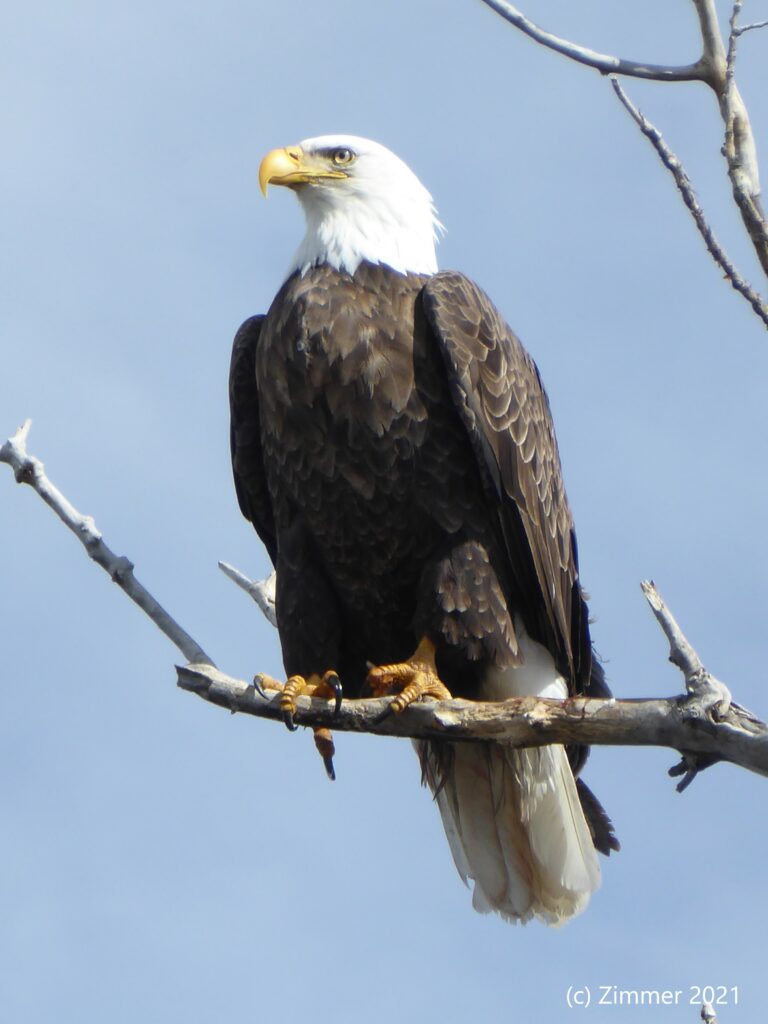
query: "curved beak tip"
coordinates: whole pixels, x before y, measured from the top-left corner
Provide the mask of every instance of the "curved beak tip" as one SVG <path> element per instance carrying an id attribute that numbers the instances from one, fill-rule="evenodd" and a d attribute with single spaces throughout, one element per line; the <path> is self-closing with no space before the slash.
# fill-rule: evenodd
<path id="1" fill-rule="evenodd" d="M 271 182 L 279 184 L 290 184 L 298 180 L 296 176 L 300 169 L 302 153 L 299 147 L 285 147 L 270 151 L 261 162 L 258 175 L 260 189 L 263 195 L 267 196 L 268 187 Z"/>
<path id="2" fill-rule="evenodd" d="M 265 158 L 261 163 L 259 168 L 258 177 L 259 187 L 262 194 L 265 198 L 267 197 L 269 184 L 271 177 L 270 169 L 267 165 L 267 159 Z"/>

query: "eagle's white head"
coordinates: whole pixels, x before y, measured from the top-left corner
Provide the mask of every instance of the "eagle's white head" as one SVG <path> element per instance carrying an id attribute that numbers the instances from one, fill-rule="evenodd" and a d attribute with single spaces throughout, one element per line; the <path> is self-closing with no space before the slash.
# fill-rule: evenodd
<path id="1" fill-rule="evenodd" d="M 262 161 L 259 172 L 260 187 L 265 196 L 269 183 L 290 187 L 296 192 L 305 214 L 308 229 L 290 269 L 305 273 L 311 266 L 326 264 L 352 275 L 362 261 L 384 264 L 401 273 L 433 274 L 437 269 L 435 245 L 442 226 L 437 218 L 431 195 L 405 163 L 382 145 L 359 137 L 344 135 L 329 135 L 305 140 L 297 145 L 271 151 Z"/>

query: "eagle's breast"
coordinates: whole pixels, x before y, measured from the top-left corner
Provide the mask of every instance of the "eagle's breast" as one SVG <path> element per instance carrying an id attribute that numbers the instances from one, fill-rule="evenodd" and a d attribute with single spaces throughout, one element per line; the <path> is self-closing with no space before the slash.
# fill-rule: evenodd
<path id="1" fill-rule="evenodd" d="M 352 587 L 361 572 L 381 578 L 409 562 L 428 528 L 427 516 L 419 499 L 421 457 L 431 417 L 415 378 L 414 345 L 423 343 L 414 327 L 415 307 L 424 278 L 398 274 L 383 266 L 362 265 L 353 277 L 324 266 L 290 277 L 274 301 L 263 329 L 255 362 L 265 469 L 277 522 L 287 526 L 300 516 L 323 553 L 323 558 L 340 585 Z"/>

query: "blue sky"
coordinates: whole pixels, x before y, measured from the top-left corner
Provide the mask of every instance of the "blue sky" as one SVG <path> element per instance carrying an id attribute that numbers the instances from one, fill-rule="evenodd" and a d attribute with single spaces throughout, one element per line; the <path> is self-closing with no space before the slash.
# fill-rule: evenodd
<path id="1" fill-rule="evenodd" d="M 677 694 L 682 684 L 637 584 L 653 576 L 709 668 L 729 683 L 739 701 L 765 716 L 766 484 L 766 331 L 711 264 L 669 179 L 600 76 L 537 48 L 475 0 L 389 0 L 387 4 L 201 2 L 120 5 L 74 1 L 7 5 L 0 14 L 3 232 L 0 240 L 1 436 L 32 416 L 31 448 L 75 505 L 95 517 L 110 546 L 134 560 L 138 576 L 231 675 L 281 671 L 276 635 L 215 565 L 224 558 L 256 577 L 267 572 L 266 554 L 236 506 L 228 458 L 226 383 L 231 337 L 244 317 L 267 308 L 301 236 L 301 212 L 289 193 L 258 194 L 255 171 L 266 150 L 312 135 L 341 130 L 376 138 L 405 158 L 433 193 L 447 231 L 439 260 L 471 275 L 489 292 L 538 361 L 553 407 L 599 649 L 617 696 Z M 604 748 L 593 752 L 586 777 L 614 818 L 624 849 L 604 865 L 604 885 L 585 914 L 563 929 L 517 928 L 472 912 L 408 743 L 339 736 L 336 784 L 328 784 L 307 734 L 224 713 L 174 688 L 176 651 L 100 572 L 33 493 L 16 488 L 8 471 L 0 475 L 0 620 L 4 651 L 0 747 L 3 841 L 0 845 L 0 983 L 6 1020 L 40 1022 L 278 1020 L 347 1021 L 513 1019 L 562 1022 L 569 985 L 682 990 L 681 1005 L 651 1010 L 656 1021 L 693 1021 L 690 985 L 739 986 L 739 1006 L 721 1009 L 720 1020 L 755 1020 L 764 1001 L 765 782 L 730 766 L 714 767 L 680 797 L 665 774 L 673 752 Z M 725 245 L 755 284 L 760 275 L 729 202 L 714 98 L 701 86 L 628 83 L 627 88 L 681 156 Z M 682 63 L 699 55 L 692 4 L 531 1 L 524 10 L 553 31 L 631 58 Z M 739 75 L 763 151 L 768 143 L 768 37 L 755 32 L 742 40 Z M 649 1020 L 648 1009 L 590 1009 L 598 1019 Z M 765 3 L 752 3 L 749 18 L 768 17 Z"/>

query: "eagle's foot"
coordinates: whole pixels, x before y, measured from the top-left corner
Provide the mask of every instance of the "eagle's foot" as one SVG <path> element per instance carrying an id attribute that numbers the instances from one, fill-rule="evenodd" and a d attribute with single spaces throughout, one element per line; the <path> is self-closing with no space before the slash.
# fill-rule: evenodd
<path id="1" fill-rule="evenodd" d="M 307 678 L 297 675 L 291 676 L 285 684 L 265 674 L 259 674 L 254 677 L 254 685 L 261 696 L 267 698 L 267 689 L 280 692 L 279 704 L 284 722 L 290 731 L 295 731 L 299 728 L 294 722 L 297 697 L 304 695 L 320 698 L 334 699 L 335 703 L 334 711 L 337 715 L 341 707 L 343 692 L 341 682 L 337 673 L 333 670 L 329 670 L 322 675 L 312 674 Z M 322 758 L 329 779 L 336 780 L 333 759 L 335 749 L 331 731 L 326 728 L 314 728 L 315 745 Z"/>
<path id="2" fill-rule="evenodd" d="M 291 676 L 284 685 L 266 674 L 259 674 L 254 677 L 254 686 L 263 697 L 267 697 L 266 690 L 275 690 L 280 692 L 279 706 L 285 723 L 290 731 L 294 731 L 298 728 L 293 721 L 297 708 L 296 701 L 298 697 L 303 695 L 320 698 L 335 699 L 335 711 L 337 715 L 341 707 L 343 692 L 342 685 L 338 675 L 334 670 L 329 670 L 321 676 L 315 673 L 306 678 L 299 675 Z"/>
<path id="3" fill-rule="evenodd" d="M 429 696 L 439 700 L 450 700 L 452 695 L 440 679 L 437 672 L 435 661 L 435 644 L 425 636 L 410 659 L 403 663 L 374 667 L 368 672 L 367 681 L 375 697 L 385 696 L 400 690 L 377 721 L 381 721 L 392 713 L 399 714 L 412 703 L 422 697 Z"/>

